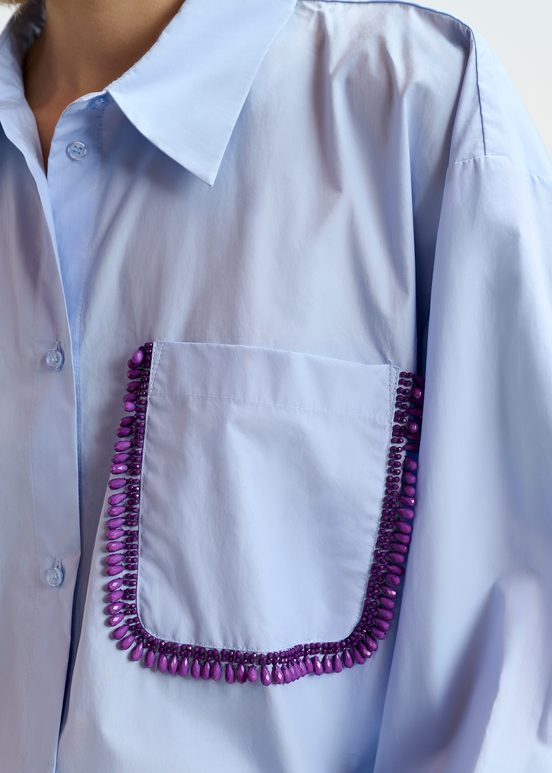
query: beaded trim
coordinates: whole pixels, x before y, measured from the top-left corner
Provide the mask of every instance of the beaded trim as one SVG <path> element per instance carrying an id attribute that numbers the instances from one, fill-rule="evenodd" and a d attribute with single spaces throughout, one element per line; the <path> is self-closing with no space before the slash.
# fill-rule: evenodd
<path id="1" fill-rule="evenodd" d="M 416 475 L 423 406 L 424 377 L 408 371 L 400 371 L 396 390 L 393 422 L 381 516 L 361 616 L 351 633 L 344 640 L 298 644 L 284 651 L 262 652 L 209 648 L 192 644 L 160 640 L 147 630 L 140 619 L 136 601 L 139 542 L 139 512 L 143 445 L 153 342 L 147 342 L 128 359 L 129 381 L 123 401 L 126 415 L 120 422 L 113 454 L 109 489 L 105 541 L 105 573 L 111 578 L 107 584 L 107 625 L 113 629 L 110 633 L 120 650 L 130 650 L 129 659 L 166 674 L 220 680 L 223 674 L 227 683 L 258 682 L 264 686 L 286 684 L 309 674 L 319 675 L 338 672 L 367 662 L 389 631 L 400 585 L 405 569 L 414 516 Z"/>

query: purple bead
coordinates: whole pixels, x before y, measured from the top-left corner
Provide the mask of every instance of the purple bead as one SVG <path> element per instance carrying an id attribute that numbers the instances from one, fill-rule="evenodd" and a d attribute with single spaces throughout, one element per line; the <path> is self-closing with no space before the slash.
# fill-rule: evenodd
<path id="1" fill-rule="evenodd" d="M 401 543 L 406 546 L 409 545 L 410 541 L 410 535 L 399 533 L 394 534 L 394 538 L 397 542 Z"/>
<path id="2" fill-rule="evenodd" d="M 321 662 L 318 656 L 317 657 L 316 655 L 311 658 L 313 666 L 313 673 L 317 675 L 319 675 L 323 673 L 323 667 Z"/>
<path id="3" fill-rule="evenodd" d="M 284 684 L 284 675 L 282 669 L 278 664 L 274 664 L 272 671 L 272 682 L 275 684 Z"/>
<path id="4" fill-rule="evenodd" d="M 148 649 L 144 661 L 144 666 L 148 668 L 152 668 L 154 664 L 156 655 L 155 656 L 155 651 L 152 649 Z"/>
<path id="5" fill-rule="evenodd" d="M 118 640 L 119 639 L 123 638 L 129 630 L 129 627 L 126 623 L 118 628 L 114 629 L 111 634 L 113 638 Z"/>
<path id="6" fill-rule="evenodd" d="M 353 658 L 351 652 L 349 648 L 348 648 L 343 651 L 343 653 L 342 658 L 344 666 L 348 668 L 351 668 L 354 664 Z"/>
<path id="7" fill-rule="evenodd" d="M 122 438 L 130 436 L 132 433 L 132 429 L 128 427 L 122 427 L 117 430 L 117 436 Z M 112 472 L 117 472 L 117 470 L 112 470 Z M 126 470 L 120 470 L 124 472 Z"/>
<path id="8" fill-rule="evenodd" d="M 122 572 L 123 571 L 123 567 L 122 565 L 118 565 L 116 566 L 110 566 L 106 569 L 106 573 L 107 575 L 112 577 L 116 576 Z"/>
<path id="9" fill-rule="evenodd" d="M 397 595 L 397 591 L 393 588 L 384 586 L 380 590 L 381 594 L 391 599 L 395 599 Z"/>
<path id="10" fill-rule="evenodd" d="M 392 574 L 387 574 L 384 581 L 386 585 L 390 586 L 394 586 L 397 587 L 400 583 L 400 577 L 396 576 Z"/>
<path id="11" fill-rule="evenodd" d="M 211 668 L 209 660 L 207 660 L 202 664 L 201 671 L 201 678 L 205 680 L 209 679 L 210 677 L 210 668 Z"/>
<path id="12" fill-rule="evenodd" d="M 119 463 L 121 464 L 113 464 L 111 467 L 111 473 L 116 474 L 120 473 L 124 473 L 128 471 L 128 465 L 123 463 Z"/>
<path id="13" fill-rule="evenodd" d="M 412 533 L 412 525 L 401 521 L 396 521 L 395 526 L 396 530 L 399 531 L 404 534 L 408 534 L 408 535 Z"/>
<path id="14" fill-rule="evenodd" d="M 112 495 L 108 496 L 108 501 L 110 505 L 119 505 L 124 502 L 127 498 L 127 494 L 125 493 L 120 493 Z"/>
<path id="15" fill-rule="evenodd" d="M 138 642 L 134 647 L 130 653 L 130 659 L 133 661 L 138 661 L 141 659 L 143 651 L 143 642 Z"/>
<path id="16" fill-rule="evenodd" d="M 115 566 L 122 563 L 124 558 L 124 556 L 123 555 L 119 553 L 115 553 L 110 555 L 106 557 L 106 563 L 110 566 Z"/>
<path id="17" fill-rule="evenodd" d="M 365 642 L 367 647 L 372 651 L 376 651 L 378 648 L 378 642 L 373 638 L 369 635 L 365 635 Z"/>
<path id="18" fill-rule="evenodd" d="M 233 666 L 229 663 L 227 663 L 225 669 L 225 679 L 227 683 L 233 683 L 235 680 L 235 675 Z"/>
<path id="19" fill-rule="evenodd" d="M 108 594 L 109 602 L 113 602 L 117 601 L 123 597 L 123 592 L 124 591 L 115 589 Z"/>
<path id="20" fill-rule="evenodd" d="M 338 673 L 341 672 L 343 668 L 343 664 L 340 656 L 339 653 L 337 653 L 333 655 L 333 660 L 332 664 L 334 673 Z"/>
<path id="21" fill-rule="evenodd" d="M 366 645 L 364 642 L 360 641 L 357 645 L 357 648 L 362 655 L 365 659 L 371 657 L 371 651 Z"/>
<path id="22" fill-rule="evenodd" d="M 122 611 L 125 605 L 121 602 L 116 602 L 108 605 L 106 610 L 110 615 L 116 614 Z"/>
<path id="23" fill-rule="evenodd" d="M 378 609 L 378 617 L 382 619 L 387 621 L 391 621 L 393 618 L 393 614 L 390 610 L 382 609 Z"/>
<path id="24" fill-rule="evenodd" d="M 221 665 L 219 661 L 214 661 L 211 667 L 211 678 L 216 681 L 220 680 L 222 673 L 222 669 Z"/>
<path id="25" fill-rule="evenodd" d="M 414 517 L 414 510 L 410 508 L 400 507 L 397 512 L 401 517 L 409 519 L 413 519 Z"/>
<path id="26" fill-rule="evenodd" d="M 118 647 L 122 650 L 127 650 L 131 647 L 135 640 L 134 634 L 129 634 L 118 642 Z"/>
<path id="27" fill-rule="evenodd" d="M 189 664 L 189 660 L 187 656 L 183 656 L 178 669 L 178 674 L 183 677 L 188 675 L 190 669 Z"/>
<path id="28" fill-rule="evenodd" d="M 132 356 L 130 359 L 133 365 L 140 365 L 142 362 L 144 358 L 144 353 L 143 351 L 140 347 Z"/>
<path id="29" fill-rule="evenodd" d="M 108 485 L 110 489 L 115 490 L 123 488 L 126 484 L 127 482 L 125 478 L 114 478 L 109 481 Z"/>
<path id="30" fill-rule="evenodd" d="M 380 640 L 385 638 L 386 634 L 387 633 L 377 627 L 372 628 L 373 637 L 374 636 Z"/>
<path id="31" fill-rule="evenodd" d="M 127 461 L 129 456 L 128 452 L 125 454 L 114 454 L 111 458 L 112 463 L 115 464 L 122 464 L 122 463 Z"/>
<path id="32" fill-rule="evenodd" d="M 196 679 L 199 679 L 201 675 L 201 667 L 199 662 L 197 658 L 194 658 L 191 668 L 191 676 Z"/>
<path id="33" fill-rule="evenodd" d="M 288 665 L 284 664 L 282 667 L 282 670 L 284 678 L 284 683 L 288 684 L 292 681 L 292 677 L 291 672 Z"/>
<path id="34" fill-rule="evenodd" d="M 157 670 L 161 672 L 166 672 L 168 669 L 168 663 L 166 655 L 162 652 L 160 652 L 157 659 Z"/>
<path id="35" fill-rule="evenodd" d="M 124 543 L 116 541 L 117 542 L 108 542 L 106 546 L 107 551 L 111 552 L 115 552 L 124 549 L 125 545 Z"/>
<path id="36" fill-rule="evenodd" d="M 168 665 L 168 672 L 173 675 L 176 674 L 178 667 L 178 659 L 176 655 L 173 655 L 170 659 Z"/>
<path id="37" fill-rule="evenodd" d="M 391 610 L 395 607 L 395 603 L 393 600 L 386 598 L 380 598 L 379 601 L 380 606 L 386 608 L 387 610 Z"/>
<path id="38" fill-rule="evenodd" d="M 107 622 L 109 626 L 115 626 L 119 624 L 124 619 L 125 615 L 124 613 L 118 613 L 113 615 L 108 618 Z"/>
<path id="39" fill-rule="evenodd" d="M 333 672 L 333 666 L 329 655 L 327 653 L 323 658 L 322 663 L 322 667 L 324 672 L 329 673 Z"/>
<path id="40" fill-rule="evenodd" d="M 254 665 L 250 665 L 249 669 L 247 671 L 247 680 L 251 682 L 256 682 L 258 679 L 258 674 L 257 669 Z"/>
<path id="41" fill-rule="evenodd" d="M 357 664 L 361 664 L 365 663 L 366 659 L 359 649 L 357 646 L 353 647 L 353 656 L 354 660 Z"/>
<path id="42" fill-rule="evenodd" d="M 133 379 L 141 379 L 143 376 L 143 372 L 142 370 L 134 369 L 130 369 L 127 373 L 128 378 Z"/>
<path id="43" fill-rule="evenodd" d="M 106 538 L 109 540 L 116 540 L 120 537 L 124 536 L 125 533 L 124 530 L 115 528 L 116 529 L 108 529 L 106 533 Z"/>
<path id="44" fill-rule="evenodd" d="M 119 452 L 125 451 L 131 448 L 132 444 L 131 441 L 125 440 L 118 440 L 114 445 L 114 450 L 118 451 Z"/>
<path id="45" fill-rule="evenodd" d="M 107 513 L 111 516 L 119 516 L 123 513 L 125 512 L 125 506 L 120 505 L 118 506 L 113 506 L 109 507 Z"/>
<path id="46" fill-rule="evenodd" d="M 414 497 L 416 493 L 416 490 L 414 486 L 408 485 L 403 485 L 403 486 L 400 493 L 409 497 Z"/>
<path id="47" fill-rule="evenodd" d="M 236 673 L 236 678 L 239 683 L 244 683 L 247 679 L 247 674 L 245 666 L 243 663 L 240 663 L 237 668 Z"/>
<path id="48" fill-rule="evenodd" d="M 404 482 L 411 485 L 415 484 L 417 480 L 417 476 L 411 472 L 410 472 L 406 470 L 403 473 L 402 478 Z"/>
<path id="49" fill-rule="evenodd" d="M 415 499 L 411 497 L 408 497 L 400 496 L 399 499 L 400 504 L 406 506 L 412 509 L 415 505 Z"/>
<path id="50" fill-rule="evenodd" d="M 261 668 L 260 680 L 263 685 L 266 686 L 270 685 L 272 680 L 271 679 L 270 671 L 266 665 L 262 665 Z"/>
<path id="51" fill-rule="evenodd" d="M 389 560 L 396 564 L 401 564 L 405 562 L 405 557 L 401 553 L 393 552 L 389 554 Z"/>
<path id="52" fill-rule="evenodd" d="M 305 676 L 309 673 L 307 669 L 307 667 L 303 659 L 298 662 L 299 671 L 301 676 Z"/>
<path id="53" fill-rule="evenodd" d="M 107 529 L 107 535 L 111 534 L 115 530 L 119 529 L 125 522 L 125 517 L 118 517 L 116 518 L 112 518 L 108 519 L 106 523 Z M 108 540 L 113 538 L 108 536 Z M 124 534 L 124 531 L 121 533 Z"/>
<path id="54" fill-rule="evenodd" d="M 130 412 L 134 412 L 136 408 L 136 407 L 135 403 L 126 401 L 124 403 L 124 410 Z"/>
<path id="55" fill-rule="evenodd" d="M 409 457 L 406 457 L 404 461 L 404 465 L 405 469 L 412 471 L 413 471 L 417 470 L 418 465 L 417 461 Z"/>

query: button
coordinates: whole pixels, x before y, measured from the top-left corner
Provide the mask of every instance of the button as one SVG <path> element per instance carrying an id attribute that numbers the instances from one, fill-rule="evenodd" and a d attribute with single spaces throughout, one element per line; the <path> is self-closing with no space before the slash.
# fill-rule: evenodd
<path id="1" fill-rule="evenodd" d="M 102 107 L 108 102 L 109 98 L 108 94 L 106 93 L 92 98 L 89 100 L 88 105 L 89 108 L 94 110 Z"/>
<path id="2" fill-rule="evenodd" d="M 52 587 L 58 587 L 63 584 L 64 578 L 64 570 L 61 561 L 58 559 L 56 559 L 54 566 L 50 568 L 46 571 L 46 580 L 48 584 Z"/>
<path id="3" fill-rule="evenodd" d="M 73 141 L 66 146 L 66 152 L 69 157 L 74 160 L 79 160 L 83 158 L 87 153 L 87 149 L 86 144 L 80 141 Z"/>
<path id="4" fill-rule="evenodd" d="M 45 363 L 47 368 L 53 371 L 58 371 L 62 369 L 65 359 L 63 350 L 60 343 L 58 341 L 55 346 L 48 351 L 45 356 Z"/>

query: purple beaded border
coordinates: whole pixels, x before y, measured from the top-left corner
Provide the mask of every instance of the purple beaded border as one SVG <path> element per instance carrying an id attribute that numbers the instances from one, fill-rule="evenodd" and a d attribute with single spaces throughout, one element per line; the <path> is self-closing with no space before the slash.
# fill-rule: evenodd
<path id="1" fill-rule="evenodd" d="M 337 672 L 368 660 L 390 628 L 401 578 L 404 573 L 414 517 L 416 475 L 423 406 L 424 377 L 408 371 L 400 371 L 395 397 L 394 415 L 382 509 L 361 617 L 349 635 L 344 640 L 299 644 L 283 651 L 265 653 L 213 648 L 160 640 L 147 630 L 140 619 L 136 602 L 139 538 L 139 512 L 143 445 L 153 342 L 147 342 L 134 353 L 128 362 L 130 380 L 123 401 L 127 415 L 120 421 L 112 461 L 106 521 L 104 561 L 106 574 L 111 578 L 107 584 L 107 625 L 112 628 L 111 635 L 121 650 L 130 650 L 129 659 L 166 674 L 220 680 L 223 674 L 227 683 L 259 682 L 263 685 L 286 684 L 309 674 L 318 675 Z"/>

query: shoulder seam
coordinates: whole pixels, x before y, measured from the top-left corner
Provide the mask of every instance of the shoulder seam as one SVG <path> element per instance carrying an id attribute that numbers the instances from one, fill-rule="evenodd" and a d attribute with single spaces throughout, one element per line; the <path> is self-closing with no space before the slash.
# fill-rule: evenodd
<path id="1" fill-rule="evenodd" d="M 347 3 L 359 5 L 397 5 L 417 8 L 430 14 L 448 18 L 462 28 L 469 35 L 474 51 L 476 84 L 481 125 L 481 129 L 483 148 L 483 154 L 487 156 L 487 147 L 484 118 L 479 76 L 479 69 L 478 52 L 476 36 L 473 28 L 467 23 L 450 12 L 441 11 L 410 0 L 314 0 L 316 2 L 332 3 L 336 4 L 343 3 Z M 312 2 L 313 0 L 296 0 L 296 2 Z"/>

